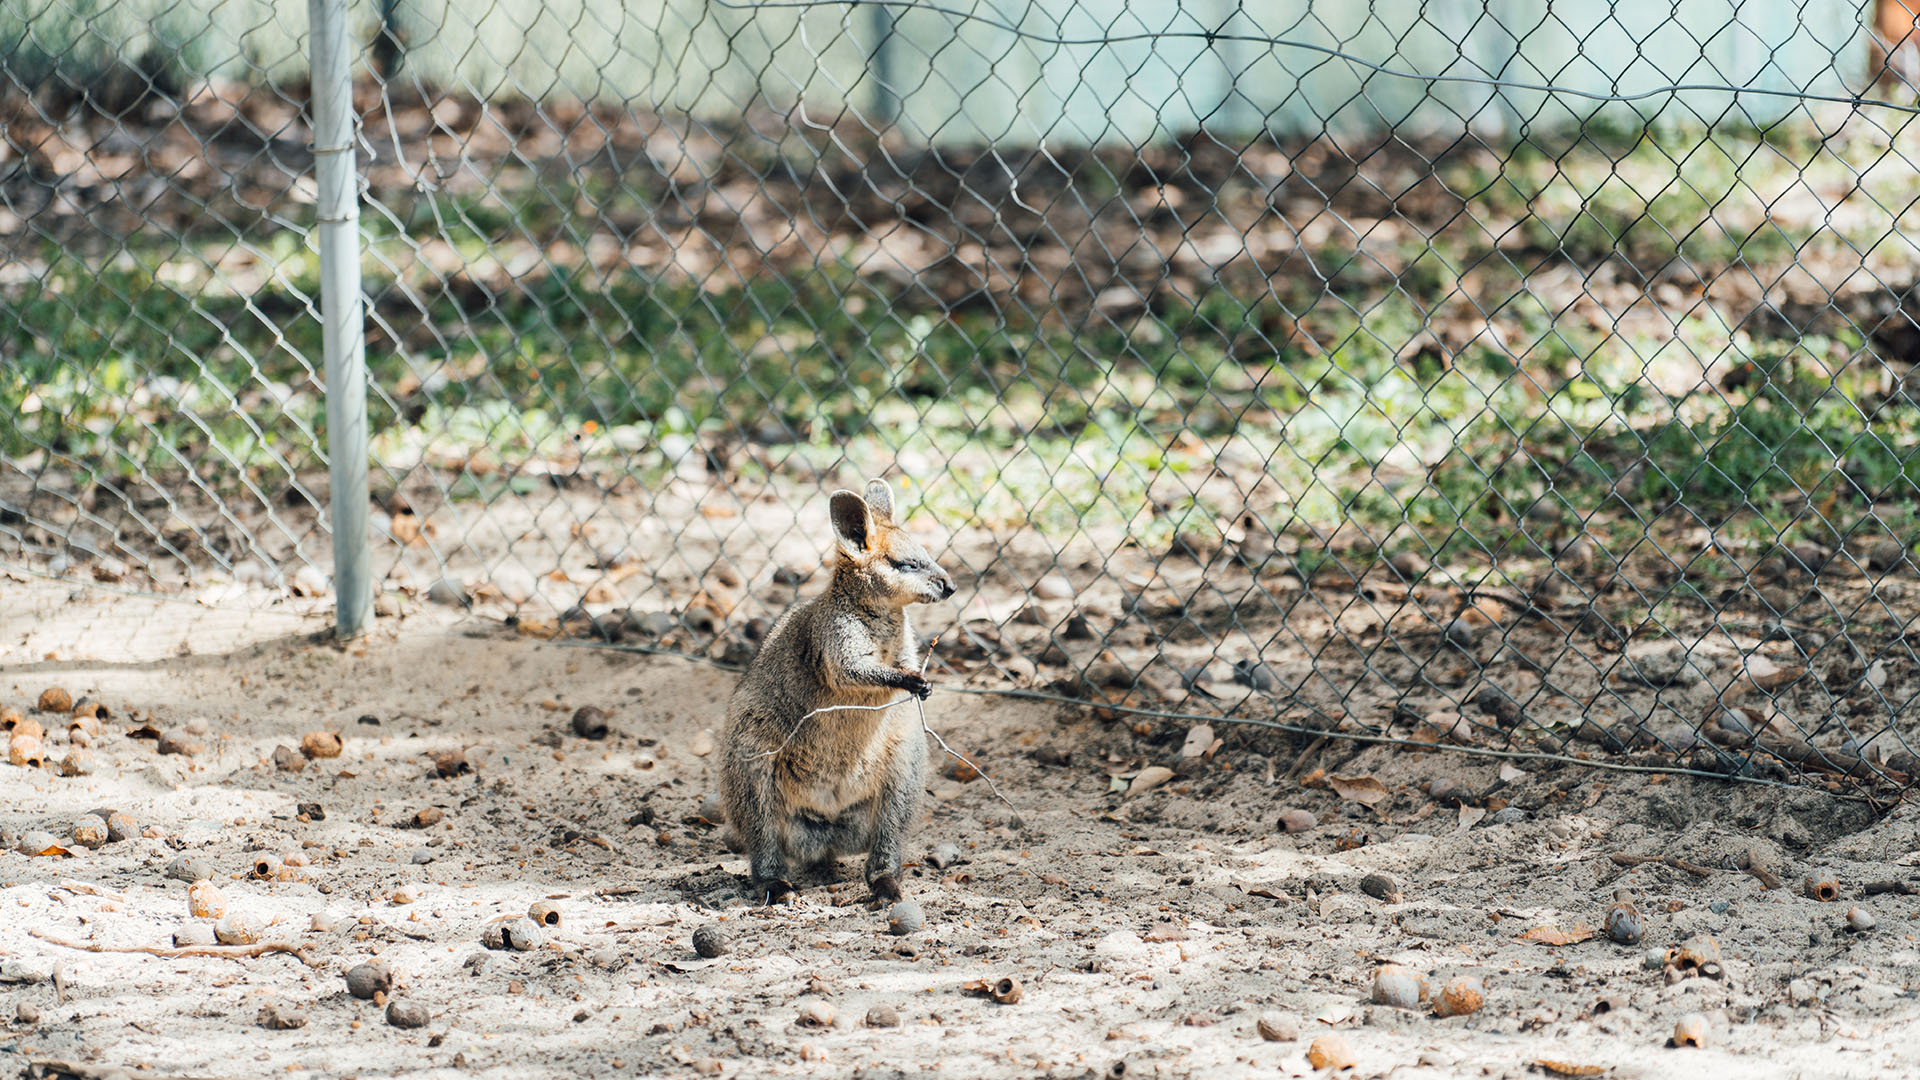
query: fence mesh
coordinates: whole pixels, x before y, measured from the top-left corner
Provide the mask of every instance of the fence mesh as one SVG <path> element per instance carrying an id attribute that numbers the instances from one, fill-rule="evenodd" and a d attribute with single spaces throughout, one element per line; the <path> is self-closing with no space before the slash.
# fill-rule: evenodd
<path id="1" fill-rule="evenodd" d="M 1916 282 L 1911 26 L 1843 3 L 1616 6 L 1441 2 L 1402 9 L 1186 2 L 1154 13 L 1098 0 L 999 9 L 905 4 L 501 3 L 485 7 L 384 4 L 355 14 L 368 61 L 353 96 L 361 127 L 378 613 L 469 612 L 538 635 L 589 638 L 744 663 L 778 612 L 825 582 L 826 493 L 883 474 L 962 590 L 918 619 L 947 685 L 1052 694 L 1119 716 L 1247 720 L 1311 736 L 1389 740 L 1893 792 L 1915 776 L 1914 538 Z M 58 2 L 8 9 L 0 172 L 0 558 L 16 572 L 118 584 L 245 610 L 323 608 L 330 562 L 303 30 L 262 5 L 91 6 Z"/>

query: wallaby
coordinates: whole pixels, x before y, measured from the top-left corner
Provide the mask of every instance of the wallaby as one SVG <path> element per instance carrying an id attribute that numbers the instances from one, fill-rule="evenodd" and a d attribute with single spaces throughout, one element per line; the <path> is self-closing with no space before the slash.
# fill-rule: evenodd
<path id="1" fill-rule="evenodd" d="M 938 602 L 955 593 L 954 579 L 893 520 L 894 496 L 885 481 L 873 479 L 863 496 L 843 489 L 830 496 L 830 516 L 835 543 L 832 581 L 824 593 L 791 609 L 774 624 L 730 699 L 719 788 L 729 828 L 748 856 L 755 902 L 778 903 L 794 891 L 789 872 L 847 854 L 867 853 L 865 878 L 876 900 L 900 899 L 900 873 L 908 828 L 918 813 L 926 768 L 926 741 L 912 709 L 884 708 L 902 690 L 923 699 L 930 693 L 906 610 L 911 604 Z"/>

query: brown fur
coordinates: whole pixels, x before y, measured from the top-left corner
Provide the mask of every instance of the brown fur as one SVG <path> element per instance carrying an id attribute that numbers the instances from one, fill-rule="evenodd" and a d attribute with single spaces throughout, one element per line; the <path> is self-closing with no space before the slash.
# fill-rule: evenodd
<path id="1" fill-rule="evenodd" d="M 1893 88 L 1912 78 L 1897 69 L 1895 61 L 1904 51 L 1910 61 L 1920 49 L 1920 0 L 1875 0 L 1873 10 L 1873 25 L 1869 35 L 1869 92 Z"/>
<path id="2" fill-rule="evenodd" d="M 918 812 L 927 754 L 916 712 L 910 708 L 838 710 L 808 715 L 825 706 L 879 706 L 902 700 L 900 690 L 924 697 L 930 687 L 919 674 L 920 656 L 906 607 L 952 595 L 954 582 L 892 519 L 892 491 L 875 479 L 863 499 L 852 491 L 835 492 L 832 503 L 837 552 L 832 580 L 826 592 L 791 609 L 775 623 L 729 702 L 720 785 L 730 831 L 748 855 L 756 899 L 777 900 L 791 892 L 790 870 L 849 854 L 867 853 L 866 878 L 877 897 L 895 899 L 907 828 Z"/>

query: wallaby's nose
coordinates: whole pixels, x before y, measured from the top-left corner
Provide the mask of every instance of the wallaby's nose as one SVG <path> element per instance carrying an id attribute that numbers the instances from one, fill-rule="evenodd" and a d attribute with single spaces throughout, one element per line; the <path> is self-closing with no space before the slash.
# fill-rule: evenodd
<path id="1" fill-rule="evenodd" d="M 950 575 L 943 575 L 939 583 L 941 588 L 941 599 L 945 599 L 952 596 L 956 591 L 956 586 Z"/>

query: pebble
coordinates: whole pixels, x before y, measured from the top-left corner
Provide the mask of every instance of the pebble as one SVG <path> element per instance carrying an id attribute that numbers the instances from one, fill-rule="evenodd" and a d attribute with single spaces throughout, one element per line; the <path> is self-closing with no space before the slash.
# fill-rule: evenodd
<path id="1" fill-rule="evenodd" d="M 1806 979 L 1793 979 L 1788 986 L 1788 994 L 1790 1002 L 1797 1006 L 1805 1006 L 1815 999 L 1815 988 L 1813 983 Z"/>
<path id="2" fill-rule="evenodd" d="M 165 876 L 170 879 L 185 881 L 190 883 L 211 878 L 214 872 L 214 867 L 211 860 L 203 856 L 182 854 L 176 857 L 168 864 L 164 872 Z"/>
<path id="3" fill-rule="evenodd" d="M 41 1020 L 41 1010 L 35 1005 L 29 1002 L 21 1001 L 16 1005 L 15 1014 L 15 1021 L 22 1026 L 33 1026 L 39 1024 Z"/>
<path id="4" fill-rule="evenodd" d="M 223 894 L 210 880 L 199 880 L 190 885 L 188 892 L 188 902 L 189 914 L 196 918 L 219 919 L 227 913 L 227 904 Z"/>
<path id="5" fill-rule="evenodd" d="M 1074 598 L 1075 591 L 1071 583 L 1061 574 L 1047 574 L 1035 581 L 1032 590 L 1033 594 L 1043 599 L 1054 600 L 1068 600 Z"/>
<path id="6" fill-rule="evenodd" d="M 107 844 L 109 835 L 107 822 L 98 816 L 88 814 L 77 817 L 71 828 L 71 835 L 76 844 L 91 849 L 97 849 Z"/>
<path id="7" fill-rule="evenodd" d="M 1725 914 L 1732 906 L 1731 902 L 1726 900 L 1717 900 L 1712 902 L 1708 905 L 1710 912 L 1714 914 Z"/>
<path id="8" fill-rule="evenodd" d="M 576 736 L 592 740 L 606 739 L 609 731 L 609 715 L 606 710 L 592 705 L 579 707 L 573 714 L 571 720 L 571 729 Z"/>
<path id="9" fill-rule="evenodd" d="M 1309 1046 L 1307 1055 L 1309 1063 L 1315 1068 L 1336 1072 L 1352 1067 L 1356 1060 L 1352 1050 L 1344 1037 L 1336 1033 L 1327 1033 L 1316 1037 Z"/>
<path id="10" fill-rule="evenodd" d="M 961 851 L 958 845 L 950 841 L 937 844 L 928 855 L 926 860 L 929 865 L 936 869 L 944 869 L 955 865 L 961 860 Z"/>
<path id="11" fill-rule="evenodd" d="M 524 604 L 531 599 L 536 590 L 537 584 L 532 572 L 518 565 L 503 565 L 495 570 L 492 575 L 492 582 L 506 601 L 516 606 Z"/>
<path id="12" fill-rule="evenodd" d="M 63 776 L 74 777 L 92 775 L 96 769 L 92 754 L 84 748 L 76 746 L 63 757 L 59 764 L 59 771 Z"/>
<path id="13" fill-rule="evenodd" d="M 1665 966 L 1666 960 L 1666 954 L 1664 950 L 1658 949 L 1650 949 L 1643 953 L 1642 963 L 1644 968 L 1650 970 L 1659 970 Z"/>
<path id="14" fill-rule="evenodd" d="M 1877 921 L 1874 915 L 1868 910 L 1861 907 L 1855 906 L 1850 908 L 1846 914 L 1846 925 L 1848 930 L 1857 933 L 1865 933 L 1874 929 L 1877 925 Z"/>
<path id="15" fill-rule="evenodd" d="M 833 1022 L 833 1010 L 827 1003 L 819 1001 L 807 1001 L 800 1006 L 796 1020 L 801 1027 L 816 1030 L 823 1030 L 831 1027 Z"/>
<path id="16" fill-rule="evenodd" d="M 450 578 L 442 577 L 433 582 L 426 595 L 431 602 L 449 606 L 464 607 L 469 603 L 464 586 Z"/>
<path id="17" fill-rule="evenodd" d="M 879 1004 L 870 1008 L 865 1018 L 865 1025 L 872 1028 L 898 1028 L 901 1024 L 901 1020 L 897 1011 L 891 1005 Z"/>
<path id="18" fill-rule="evenodd" d="M 52 833 L 42 830 L 34 830 L 26 833 L 20 840 L 16 850 L 30 856 L 37 856 L 52 849 L 63 849 L 63 845 Z"/>
<path id="19" fill-rule="evenodd" d="M 1484 985 L 1479 977 L 1462 975 L 1448 980 L 1434 1000 L 1434 1014 L 1439 1017 L 1448 1017 L 1466 1015 L 1478 1012 L 1484 1004 L 1485 996 Z"/>
<path id="20" fill-rule="evenodd" d="M 415 865 L 424 865 L 433 862 L 436 857 L 435 853 L 430 849 L 424 848 L 418 848 L 411 853 L 410 862 Z"/>
<path id="21" fill-rule="evenodd" d="M 725 934 L 716 926 L 708 925 L 697 928 L 692 937 L 693 948 L 698 956 L 709 959 L 718 957 L 726 953 L 729 947 Z"/>
<path id="22" fill-rule="evenodd" d="M 206 946 L 216 944 L 217 939 L 212 925 L 203 921 L 195 921 L 184 924 L 172 936 L 173 944 L 178 947 Z"/>
<path id="23" fill-rule="evenodd" d="M 225 945 L 248 945 L 257 943 L 260 937 L 258 926 L 251 918 L 240 912 L 230 912 L 218 919 L 213 928 L 215 937 L 218 942 Z"/>
<path id="24" fill-rule="evenodd" d="M 508 922 L 503 929 L 503 940 L 506 946 L 512 950 L 524 952 L 534 950 L 544 943 L 545 936 L 539 925 L 529 918 L 521 917 Z"/>
<path id="25" fill-rule="evenodd" d="M 276 746 L 271 755 L 272 762 L 279 771 L 290 772 L 298 772 L 304 769 L 308 759 L 287 745 L 282 744 Z"/>
<path id="26" fill-rule="evenodd" d="M 1291 1042 L 1299 1039 L 1300 1027 L 1297 1018 L 1287 1013 L 1275 1011 L 1261 1013 L 1256 1022 L 1256 1031 L 1263 1040 L 1278 1042 Z"/>
<path id="27" fill-rule="evenodd" d="M 256 1019 L 258 1026 L 273 1030 L 292 1030 L 306 1026 L 309 1018 L 305 1013 L 295 1009 L 283 1009 L 270 1003 L 261 1008 Z"/>
<path id="28" fill-rule="evenodd" d="M 1398 904 L 1404 901 L 1403 893 L 1397 883 L 1391 876 L 1379 873 L 1364 876 L 1360 883 L 1361 892 L 1387 903 Z"/>
<path id="29" fill-rule="evenodd" d="M 371 1000 L 376 993 L 382 993 L 391 989 L 393 984 L 392 972 L 384 963 L 373 961 L 356 965 L 347 971 L 345 977 L 349 992 L 353 997 L 364 1000 Z"/>
<path id="30" fill-rule="evenodd" d="M 123 812 L 113 811 L 102 815 L 108 826 L 108 842 L 119 843 L 139 835 L 139 826 L 132 816 Z"/>
<path id="31" fill-rule="evenodd" d="M 1424 979 L 1416 973 L 1402 966 L 1389 964 L 1376 969 L 1371 992 L 1371 1002 L 1402 1009 L 1417 1009 L 1425 995 L 1426 988 Z"/>
<path id="32" fill-rule="evenodd" d="M 313 932 L 320 933 L 330 933 L 338 926 L 338 919 L 333 913 L 325 911 L 315 911 L 310 918 L 310 927 Z"/>
<path id="33" fill-rule="evenodd" d="M 1512 824 L 1523 822 L 1527 819 L 1527 812 L 1517 807 L 1509 806 L 1496 811 L 1489 817 L 1488 822 L 1493 825 Z"/>
<path id="34" fill-rule="evenodd" d="M 1615 942 L 1622 945 L 1634 945 L 1642 939 L 1644 932 L 1642 917 L 1635 906 L 1623 900 L 1611 906 L 1606 913 L 1604 926 L 1607 934 Z"/>
<path id="35" fill-rule="evenodd" d="M 386 1011 L 387 1022 L 396 1028 L 413 1029 L 424 1027 L 430 1022 L 431 1016 L 429 1009 L 424 1004 L 406 999 L 395 999 L 388 1003 Z"/>
<path id="36" fill-rule="evenodd" d="M 889 912 L 888 930 L 893 936 L 905 936 L 916 932 L 923 928 L 925 921 L 923 909 L 918 902 L 911 900 L 902 900 L 893 904 Z"/>
<path id="37" fill-rule="evenodd" d="M 1300 833 L 1308 831 L 1316 827 L 1318 823 L 1314 815 L 1307 811 L 1300 809 L 1289 809 L 1281 812 L 1279 816 L 1279 826 L 1288 833 Z"/>
<path id="38" fill-rule="evenodd" d="M 69 691 L 64 688 L 56 686 L 44 690 L 38 699 L 36 707 L 39 711 L 47 712 L 70 713 L 73 707 L 73 700 Z"/>
<path id="39" fill-rule="evenodd" d="M 336 733 L 327 731 L 316 731 L 308 733 L 302 737 L 300 749 L 304 755 L 311 759 L 328 758 L 336 758 L 341 755 L 343 748 L 341 737 Z"/>
<path id="40" fill-rule="evenodd" d="M 156 747 L 158 755 L 195 756 L 202 750 L 202 746 L 196 742 L 184 731 L 169 731 L 160 735 Z"/>

